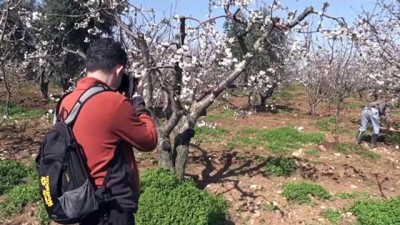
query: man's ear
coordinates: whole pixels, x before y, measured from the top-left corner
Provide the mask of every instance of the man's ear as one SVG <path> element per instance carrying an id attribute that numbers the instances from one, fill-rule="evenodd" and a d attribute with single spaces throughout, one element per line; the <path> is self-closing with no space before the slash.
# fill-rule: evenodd
<path id="1" fill-rule="evenodd" d="M 122 76 L 124 71 L 124 66 L 120 65 L 117 65 L 116 68 L 116 72 L 117 76 Z"/>

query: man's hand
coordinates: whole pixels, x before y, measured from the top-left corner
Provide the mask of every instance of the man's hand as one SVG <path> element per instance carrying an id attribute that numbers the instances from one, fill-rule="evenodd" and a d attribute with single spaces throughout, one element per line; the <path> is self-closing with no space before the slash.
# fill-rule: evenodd
<path id="1" fill-rule="evenodd" d="M 134 107 L 137 115 L 139 115 L 143 113 L 147 114 L 147 115 L 151 116 L 151 111 L 146 108 L 145 107 L 145 103 L 142 97 L 142 96 L 135 94 L 132 98 L 131 100 L 132 104 Z"/>
<path id="2" fill-rule="evenodd" d="M 389 127 L 389 131 L 395 131 L 397 130 L 392 127 Z"/>

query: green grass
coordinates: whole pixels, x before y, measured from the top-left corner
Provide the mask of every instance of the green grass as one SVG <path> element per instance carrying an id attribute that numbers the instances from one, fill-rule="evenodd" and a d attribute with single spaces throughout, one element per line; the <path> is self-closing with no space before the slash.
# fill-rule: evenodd
<path id="1" fill-rule="evenodd" d="M 349 211 L 353 213 L 357 218 L 358 224 L 365 225 L 395 225 L 400 224 L 400 197 L 396 197 L 389 200 L 368 200 L 358 201 L 350 207 Z"/>
<path id="2" fill-rule="evenodd" d="M 343 102 L 343 106 L 349 108 L 351 108 L 360 109 L 364 107 L 364 104 L 359 102 Z"/>
<path id="3" fill-rule="evenodd" d="M 333 126 L 334 126 L 336 120 L 334 116 L 329 117 L 318 120 L 315 124 L 320 128 L 321 131 L 330 131 L 332 127 Z"/>
<path id="4" fill-rule="evenodd" d="M 284 185 L 282 195 L 290 202 L 292 202 L 300 204 L 312 204 L 312 199 L 311 201 L 310 195 L 315 197 L 320 200 L 326 200 L 331 198 L 332 197 L 330 193 L 320 185 L 315 183 L 307 182 L 291 182 Z"/>
<path id="5" fill-rule="evenodd" d="M 341 219 L 341 212 L 337 210 L 333 209 L 324 209 L 322 212 L 322 216 L 327 220 L 331 222 L 333 224 L 338 224 L 338 223 Z"/>
<path id="6" fill-rule="evenodd" d="M 195 129 L 195 137 L 193 137 L 197 140 L 201 140 L 204 141 L 208 143 L 212 143 L 216 141 L 221 141 L 219 140 L 224 139 L 225 136 L 229 134 L 228 130 L 224 128 L 220 127 L 217 127 L 213 128 L 204 126 L 202 127 L 196 126 Z"/>
<path id="7" fill-rule="evenodd" d="M 182 181 L 168 171 L 159 168 L 146 170 L 141 176 L 142 193 L 139 202 L 139 212 L 135 215 L 137 224 L 144 225 L 165 225 L 176 224 L 223 225 L 228 224 L 226 217 L 228 207 L 226 202 L 222 196 L 213 196 L 205 190 L 198 189 L 193 180 Z"/>
<path id="8" fill-rule="evenodd" d="M 272 98 L 278 100 L 278 99 L 285 100 L 289 99 L 294 96 L 290 93 L 285 91 L 279 91 L 274 93 Z"/>
<path id="9" fill-rule="evenodd" d="M 6 195 L 4 201 L 0 202 L 0 216 L 8 218 L 16 214 L 20 214 L 25 206 L 30 203 L 34 203 L 41 200 L 40 196 L 38 192 L 38 186 L 39 186 L 37 181 L 33 181 L 28 184 L 21 184 L 13 187 Z"/>
<path id="10" fill-rule="evenodd" d="M 269 176 L 286 176 L 286 177 L 290 176 L 295 173 L 296 169 L 295 163 L 294 159 L 282 157 L 268 157 L 265 162 L 266 163 L 265 168 L 266 174 Z"/>
<path id="11" fill-rule="evenodd" d="M 24 178 L 28 177 L 32 172 L 32 168 L 28 168 L 21 164 L 21 163 L 9 160 L 0 160 L 0 195 L 4 194 L 10 190 L 16 185 L 20 184 L 24 182 Z"/>
<path id="12" fill-rule="evenodd" d="M 18 105 L 14 104 L 11 103 L 9 109 L 9 116 L 13 119 L 36 119 L 42 117 L 45 113 L 46 112 L 44 109 L 36 108 L 24 108 Z M 3 115 L 5 111 L 5 104 L 0 104 L 0 111 L 1 115 Z"/>
<path id="13" fill-rule="evenodd" d="M 310 150 L 306 150 L 305 153 L 309 156 L 315 157 L 319 157 L 320 155 L 320 151 L 319 151 L 315 149 L 308 149 Z"/>
<path id="14" fill-rule="evenodd" d="M 216 112 L 212 114 L 207 114 L 209 115 L 205 116 L 204 120 L 208 122 L 214 122 L 220 120 L 234 118 L 235 114 L 235 111 L 236 110 L 228 108 L 230 109 L 222 109 L 224 110 L 220 113 L 221 112 Z"/>
<path id="15" fill-rule="evenodd" d="M 352 143 L 339 143 L 339 144 L 335 146 L 334 150 L 337 152 L 345 154 L 355 154 L 365 159 L 375 160 L 379 160 L 381 157 L 381 156 L 374 152 L 369 151 L 365 149 L 363 149 L 361 145 L 359 145 Z"/>
<path id="16" fill-rule="evenodd" d="M 258 130 L 251 128 L 245 129 L 234 135 L 228 142 L 228 147 L 259 147 L 268 149 L 271 152 L 277 154 L 287 154 L 290 150 L 302 148 L 305 144 L 316 144 L 322 142 L 324 139 L 324 134 L 320 133 L 309 133 L 301 132 L 294 128 L 290 127 L 283 127 L 270 130 Z"/>
<path id="17" fill-rule="evenodd" d="M 343 199 L 365 199 L 370 198 L 370 194 L 367 192 L 344 192 L 336 194 L 336 198 Z"/>
<path id="18" fill-rule="evenodd" d="M 287 153 L 291 149 L 297 149 L 302 147 L 306 144 L 312 143 L 315 144 L 322 142 L 324 139 L 324 135 L 320 133 L 305 133 L 301 132 L 294 128 L 290 127 L 282 127 L 277 129 L 269 130 L 264 130 L 259 133 L 258 138 L 267 141 L 265 146 L 270 152 L 277 154 L 283 154 Z"/>

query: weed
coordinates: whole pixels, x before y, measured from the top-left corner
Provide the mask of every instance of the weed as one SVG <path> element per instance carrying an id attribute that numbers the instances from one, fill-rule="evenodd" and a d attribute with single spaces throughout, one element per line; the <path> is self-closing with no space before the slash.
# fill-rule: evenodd
<path id="1" fill-rule="evenodd" d="M 370 197 L 370 194 L 367 192 L 363 192 L 359 193 L 355 192 L 341 192 L 343 193 L 338 193 L 336 196 L 337 198 L 342 199 L 366 199 Z"/>
<path id="2" fill-rule="evenodd" d="M 282 154 L 286 153 L 290 149 L 302 148 L 304 144 L 311 143 L 321 143 L 324 139 L 324 135 L 320 133 L 303 133 L 294 128 L 290 127 L 282 127 L 277 129 L 269 130 L 264 130 L 259 133 L 258 139 L 267 141 L 266 147 L 273 153 L 278 154 Z"/>
<path id="3" fill-rule="evenodd" d="M 3 194 L 9 190 L 14 186 L 23 182 L 23 178 L 27 177 L 30 173 L 30 169 L 22 165 L 21 163 L 13 161 L 7 160 L 1 160 L 0 163 L 0 195 Z"/>
<path id="4" fill-rule="evenodd" d="M 398 132 L 391 132 L 389 133 L 388 133 L 386 138 L 385 141 L 386 143 L 391 144 L 400 143 L 400 133 Z"/>
<path id="5" fill-rule="evenodd" d="M 270 176 L 289 176 L 295 173 L 296 169 L 294 160 L 290 158 L 280 157 L 268 157 L 266 160 L 265 171 L 266 169 L 266 174 Z"/>
<path id="6" fill-rule="evenodd" d="M 14 119 L 35 119 L 39 118 L 45 114 L 45 110 L 38 108 L 24 108 L 15 104 L 10 104 L 9 107 L 9 116 L 10 116 Z M 0 111 L 2 114 L 5 110 L 5 104 L 0 104 Z"/>
<path id="7" fill-rule="evenodd" d="M 357 216 L 358 222 L 359 224 L 368 225 L 391 225 L 400 224 L 400 197 L 396 197 L 386 201 L 382 200 L 369 200 L 359 201 L 352 205 L 349 210 L 355 215 Z"/>
<path id="8" fill-rule="evenodd" d="M 359 145 L 351 143 L 339 143 L 339 144 L 335 146 L 334 150 L 337 152 L 339 152 L 345 154 L 356 154 L 363 158 L 368 159 L 376 160 L 380 159 L 380 155 L 378 155 L 378 154 L 364 149 Z"/>
<path id="9" fill-rule="evenodd" d="M 277 210 L 278 208 L 277 206 L 271 203 L 267 203 L 262 206 L 262 210 L 270 212 Z"/>
<path id="10" fill-rule="evenodd" d="M 364 106 L 364 104 L 359 102 L 343 102 L 343 106 L 349 108 L 362 109 Z"/>
<path id="11" fill-rule="evenodd" d="M 275 100 L 281 99 L 283 100 L 288 99 L 294 96 L 290 93 L 285 91 L 278 91 L 280 92 L 275 92 L 273 95 L 273 99 L 277 99 Z"/>
<path id="12" fill-rule="evenodd" d="M 310 150 L 306 150 L 305 152 L 307 155 L 315 157 L 319 157 L 320 155 L 320 151 L 319 151 L 315 149 L 308 149 Z"/>
<path id="13" fill-rule="evenodd" d="M 205 116 L 204 120 L 208 122 L 214 122 L 220 120 L 234 118 L 235 114 L 235 110 L 233 109 L 227 108 L 229 109 L 223 109 L 222 113 L 217 113 L 209 114 L 206 116 Z"/>
<path id="14" fill-rule="evenodd" d="M 320 129 L 322 131 L 330 131 L 332 125 L 333 126 L 335 124 L 336 118 L 334 117 L 326 117 L 328 118 L 324 118 L 317 121 L 316 124 Z"/>
<path id="15" fill-rule="evenodd" d="M 307 182 L 292 182 L 285 184 L 283 187 L 283 195 L 288 201 L 297 203 L 302 204 L 308 204 L 312 203 L 310 196 L 310 195 L 322 200 L 330 199 L 331 198 L 331 194 L 320 185 L 318 184 Z"/>
<path id="16" fill-rule="evenodd" d="M 340 153 L 347 154 L 355 153 L 358 154 L 364 151 L 361 146 L 362 145 L 359 145 L 351 143 L 340 143 L 336 145 L 334 149 L 335 151 Z"/>
<path id="17" fill-rule="evenodd" d="M 217 197 L 210 194 L 205 190 L 198 189 L 192 180 L 186 181 L 180 180 L 167 170 L 159 169 L 151 169 L 142 174 L 142 191 L 139 203 L 140 207 L 136 217 L 137 223 L 142 225 L 153 224 L 165 225 L 168 224 L 194 224 L 205 225 L 212 224 L 219 225 L 226 224 L 227 204 L 225 200 L 221 197 Z"/>
<path id="18" fill-rule="evenodd" d="M 212 142 L 216 140 L 220 140 L 224 138 L 223 137 L 229 133 L 225 128 L 219 127 L 213 127 L 201 126 L 203 127 L 196 126 L 195 129 L 195 139 L 199 140 L 208 141 Z"/>
<path id="19" fill-rule="evenodd" d="M 49 216 L 46 211 L 45 207 L 43 203 L 40 203 L 38 207 L 39 207 L 37 213 L 35 215 L 40 225 L 50 225 L 51 221 L 50 217 Z"/>
<path id="20" fill-rule="evenodd" d="M 360 153 L 360 156 L 363 158 L 375 160 L 378 160 L 382 157 L 376 153 L 369 151 L 364 151 Z"/>
<path id="21" fill-rule="evenodd" d="M 15 186 L 6 194 L 5 201 L 1 202 L 0 205 L 0 215 L 7 218 L 13 215 L 20 213 L 25 206 L 29 203 L 33 203 L 38 201 L 40 200 L 40 196 L 38 193 L 38 185 L 37 181 L 33 182 L 29 183 L 31 184 L 23 184 Z"/>
<path id="22" fill-rule="evenodd" d="M 329 221 L 334 224 L 338 224 L 338 223 L 341 219 L 341 214 L 338 210 L 330 209 L 326 209 L 322 211 L 322 216 Z"/>

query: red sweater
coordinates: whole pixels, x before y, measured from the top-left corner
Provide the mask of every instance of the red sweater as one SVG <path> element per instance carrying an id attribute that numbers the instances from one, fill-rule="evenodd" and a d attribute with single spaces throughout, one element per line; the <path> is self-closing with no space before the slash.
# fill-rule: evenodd
<path id="1" fill-rule="evenodd" d="M 78 143 L 82 146 L 90 173 L 95 182 L 96 186 L 101 186 L 105 177 L 109 163 L 113 157 L 116 146 L 118 141 L 123 140 L 131 146 L 124 145 L 124 151 L 133 173 L 137 191 L 140 191 L 139 182 L 139 177 L 136 163 L 132 149 L 132 146 L 141 151 L 150 151 L 155 149 L 157 144 L 157 134 L 156 127 L 151 117 L 145 114 L 136 115 L 135 110 L 130 101 L 122 95 L 116 92 L 107 91 L 98 94 L 89 99 L 82 108 L 74 124 L 73 131 Z M 69 113 L 75 103 L 84 91 L 97 83 L 102 83 L 94 78 L 84 78 L 79 81 L 75 90 L 65 98 L 61 104 L 60 111 L 64 107 Z"/>

